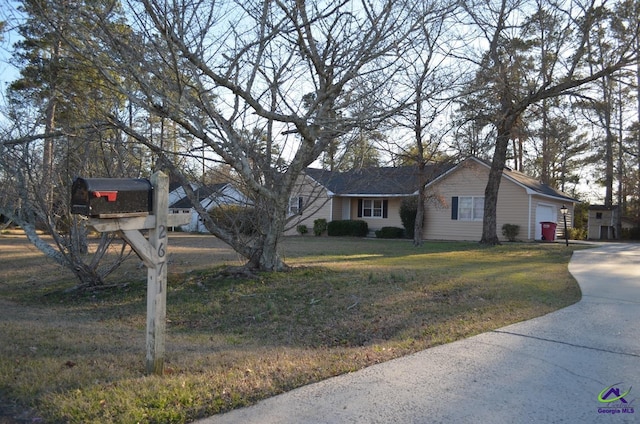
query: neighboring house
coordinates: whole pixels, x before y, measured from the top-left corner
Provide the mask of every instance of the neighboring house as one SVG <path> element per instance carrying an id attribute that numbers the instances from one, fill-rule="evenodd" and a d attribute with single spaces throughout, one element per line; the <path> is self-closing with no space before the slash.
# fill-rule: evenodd
<path id="1" fill-rule="evenodd" d="M 307 168 L 289 205 L 289 214 L 292 219 L 285 234 L 290 235 L 296 234 L 297 225 L 306 225 L 311 233 L 316 219 L 324 219 L 328 222 L 336 220 L 362 220 L 367 222 L 370 234 L 383 227 L 403 227 L 400 217 L 400 206 L 403 199 L 417 195 L 419 184 L 418 171 L 417 167 L 380 167 L 341 172 L 311 168 Z M 425 174 L 428 181 L 448 168 L 442 165 L 431 164 L 426 167 Z"/>
<path id="2" fill-rule="evenodd" d="M 597 205 L 591 205 L 588 209 L 588 239 L 596 240 L 619 239 L 621 235 L 616 233 L 616 227 L 620 209 L 618 205 L 611 206 Z M 623 216 L 620 221 L 622 229 L 631 229 L 636 227 L 636 223 L 631 219 Z"/>
<path id="3" fill-rule="evenodd" d="M 371 168 L 346 172 L 337 172 L 308 168 L 298 188 L 297 193 L 291 200 L 289 210 L 292 219 L 286 234 L 296 234 L 296 225 L 304 224 L 312 231 L 314 219 L 324 218 L 329 222 L 334 220 L 359 219 L 367 222 L 371 233 L 383 227 L 403 227 L 400 218 L 400 206 L 403 199 L 417 195 L 419 186 L 417 168 L 412 167 L 396 168 Z M 468 240 L 479 241 L 482 234 L 482 221 L 484 210 L 484 193 L 488 179 L 490 165 L 474 157 L 465 160 L 454 166 L 430 165 L 426 168 L 427 192 L 423 238 L 434 240 Z M 561 208 L 564 204 L 568 208 L 567 225 L 571 227 L 574 206 L 577 200 L 534 179 L 516 171 L 505 168 L 500 186 L 497 209 L 497 232 L 499 237 L 504 240 L 501 229 L 504 223 L 518 225 L 520 229 L 518 240 L 540 240 L 542 236 L 541 222 L 557 222 L 557 236 L 563 234 L 564 229 Z"/>
<path id="4" fill-rule="evenodd" d="M 428 194 L 424 232 L 424 239 L 447 240 L 480 240 L 482 234 L 484 199 L 484 194 L 490 169 L 490 165 L 476 158 L 472 157 L 465 160 L 427 184 Z M 502 228 L 504 224 L 519 225 L 519 234 L 517 238 L 521 240 L 542 240 L 542 222 L 557 222 L 556 238 L 564 233 L 564 225 L 561 210 L 563 204 L 568 210 L 567 217 L 567 227 L 571 228 L 574 206 L 578 201 L 570 196 L 520 172 L 505 167 L 499 190 L 496 216 L 498 237 L 503 241 Z"/>
<path id="5" fill-rule="evenodd" d="M 209 212 L 216 207 L 223 205 L 246 205 L 246 197 L 240 192 L 230 183 L 222 183 L 205 186 L 191 183 L 191 187 L 198 198 L 200 205 Z M 177 186 L 170 191 L 169 196 L 169 210 L 187 209 L 191 209 L 191 223 L 180 227 L 183 231 L 192 232 L 208 232 L 203 223 L 199 215 L 196 211 L 182 186 Z"/>

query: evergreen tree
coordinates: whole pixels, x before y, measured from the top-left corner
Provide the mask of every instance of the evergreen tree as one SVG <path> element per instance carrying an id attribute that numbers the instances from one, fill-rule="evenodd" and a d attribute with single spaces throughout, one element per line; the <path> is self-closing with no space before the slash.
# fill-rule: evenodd
<path id="1" fill-rule="evenodd" d="M 14 59 L 21 75 L 9 85 L 7 92 L 10 114 L 23 136 L 23 142 L 15 143 L 4 152 L 2 164 L 3 171 L 17 184 L 12 188 L 3 187 L 5 200 L 0 207 L 22 226 L 31 241 L 46 254 L 73 271 L 83 286 L 102 284 L 105 276 L 125 257 L 121 256 L 112 264 L 101 264 L 99 260 L 113 240 L 113 235 L 104 235 L 97 256 L 87 257 L 86 227 L 83 221 L 70 214 L 69 206 L 71 182 L 75 176 L 120 176 L 134 172 L 137 177 L 141 170 L 136 157 L 136 148 L 122 139 L 123 134 L 104 121 L 105 111 L 121 110 L 124 104 L 123 97 L 104 86 L 103 73 L 69 46 L 68 40 L 79 35 L 79 30 L 91 34 L 91 29 L 77 14 L 77 8 L 115 7 L 114 4 L 55 1 L 23 0 L 19 11 L 26 17 L 17 30 L 23 38 L 15 44 Z M 48 243 L 35 232 L 36 227 L 45 229 L 53 238 L 54 244 Z M 8 190 L 15 190 L 16 198 L 9 195 Z"/>

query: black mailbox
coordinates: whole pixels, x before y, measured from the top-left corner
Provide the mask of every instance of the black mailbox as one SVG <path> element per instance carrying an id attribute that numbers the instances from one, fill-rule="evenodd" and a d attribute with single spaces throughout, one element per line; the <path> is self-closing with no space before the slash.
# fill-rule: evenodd
<path id="1" fill-rule="evenodd" d="M 152 210 L 153 193 L 150 181 L 146 179 L 108 178 L 78 178 L 74 180 L 72 187 L 71 212 L 91 217 L 108 218 L 128 216 L 135 216 L 148 215 Z"/>

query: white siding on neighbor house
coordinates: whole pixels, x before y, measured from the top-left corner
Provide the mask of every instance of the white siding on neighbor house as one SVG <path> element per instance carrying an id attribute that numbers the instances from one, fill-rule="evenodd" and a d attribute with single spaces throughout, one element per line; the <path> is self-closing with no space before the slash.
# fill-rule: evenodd
<path id="1" fill-rule="evenodd" d="M 616 211 L 612 210 L 588 210 L 588 239 L 609 239 L 613 238 L 613 230 L 616 224 Z"/>
<path id="2" fill-rule="evenodd" d="M 483 165 L 473 161 L 467 161 L 449 174 L 428 187 L 430 197 L 426 205 L 426 214 L 423 238 L 437 240 L 462 240 L 479 241 L 482 235 L 482 221 L 468 221 L 452 219 L 452 197 L 475 196 L 483 197 L 488 177 L 489 169 Z M 496 229 L 498 237 L 502 240 L 507 240 L 502 234 L 502 225 L 507 224 L 514 224 L 519 226 L 518 240 L 540 240 L 541 226 L 536 215 L 536 211 L 539 206 L 546 207 L 551 211 L 552 221 L 557 222 L 557 235 L 562 234 L 564 230 L 560 209 L 563 204 L 562 200 L 529 193 L 524 187 L 504 177 L 500 185 L 496 215 L 497 225 Z M 570 229 L 571 216 L 574 204 L 567 202 L 566 205 L 569 209 L 567 224 Z"/>
<path id="3" fill-rule="evenodd" d="M 246 197 L 234 188 L 228 185 L 219 192 L 213 194 L 209 197 L 205 198 L 200 201 L 200 205 L 207 211 L 210 212 L 215 208 L 222 205 L 245 205 L 247 201 Z M 182 231 L 190 232 L 207 233 L 209 232 L 195 208 L 191 208 L 191 218 L 190 223 L 180 227 Z M 181 186 L 169 195 L 175 202 L 186 196 L 183 188 Z M 192 184 L 193 189 L 198 187 Z"/>

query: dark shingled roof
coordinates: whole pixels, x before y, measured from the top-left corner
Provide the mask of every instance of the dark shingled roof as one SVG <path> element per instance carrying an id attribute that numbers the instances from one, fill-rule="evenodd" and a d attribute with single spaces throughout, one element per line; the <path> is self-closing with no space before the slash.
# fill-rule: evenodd
<path id="1" fill-rule="evenodd" d="M 342 172 L 311 168 L 306 169 L 306 174 L 314 180 L 335 194 L 344 196 L 357 195 L 407 196 L 416 194 L 419 186 L 418 168 L 414 166 L 407 167 L 389 167 L 367 168 Z M 430 164 L 426 168 L 427 182 L 449 169 L 452 165 Z"/>
<path id="2" fill-rule="evenodd" d="M 577 202 L 579 201 L 565 193 L 539 181 L 520 172 L 505 168 L 503 174 L 526 187 L 538 193 L 549 196 L 565 199 L 572 202 Z"/>

